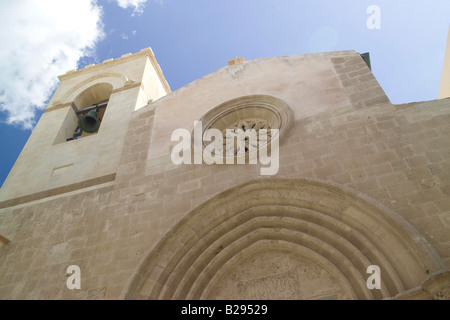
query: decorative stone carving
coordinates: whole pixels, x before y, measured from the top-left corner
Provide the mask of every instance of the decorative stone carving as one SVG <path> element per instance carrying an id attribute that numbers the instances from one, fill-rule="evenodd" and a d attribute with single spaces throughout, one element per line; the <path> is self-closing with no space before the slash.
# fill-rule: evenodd
<path id="1" fill-rule="evenodd" d="M 400 293 L 421 285 L 424 275 L 439 272 L 443 265 L 429 246 L 407 222 L 384 207 L 336 186 L 313 181 L 297 179 L 259 179 L 236 187 L 216 196 L 194 210 L 167 234 L 165 238 L 155 247 L 136 272 L 123 295 L 125 299 L 196 299 L 207 298 L 217 288 L 221 288 L 221 296 L 227 296 L 240 283 L 226 278 L 236 268 L 232 261 L 242 262 L 240 255 L 247 256 L 247 250 L 259 242 L 270 241 L 280 243 L 278 249 L 292 252 L 294 256 L 303 256 L 312 261 L 332 276 L 335 286 L 319 285 L 324 291 L 305 294 L 305 288 L 300 292 L 290 290 L 296 284 L 294 268 L 287 268 L 283 271 L 256 275 L 256 271 L 241 281 L 245 285 L 253 286 L 252 291 L 242 292 L 243 296 L 254 298 L 269 296 L 271 288 L 285 286 L 292 297 L 321 298 L 336 294 L 338 299 L 380 299 L 393 297 Z M 369 263 L 379 266 L 383 271 L 381 290 L 368 290 L 366 283 L 366 270 Z M 442 275 L 425 288 L 431 294 L 448 287 L 446 275 Z M 277 276 L 283 272 L 290 280 L 282 281 Z M 277 262 L 267 258 L 257 264 Z M 272 297 L 286 298 L 273 291 Z M 310 278 L 316 271 L 311 271 L 306 278 Z M 437 295 L 445 298 L 447 291 Z M 407 268 L 412 271 L 408 273 L 401 272 Z M 303 277 L 302 286 L 306 283 Z"/>
<path id="2" fill-rule="evenodd" d="M 326 267 L 307 257 L 308 253 L 300 251 L 295 247 L 290 248 L 281 242 L 267 241 L 260 241 L 225 264 L 213 278 L 207 287 L 202 297 L 209 300 L 222 299 L 226 300 L 231 299 L 244 300 L 248 299 L 257 300 L 273 299 L 277 300 L 282 299 L 319 299 L 325 297 L 337 296 L 341 299 L 349 299 L 345 294 L 346 287 L 336 279 L 334 270 L 327 270 Z"/>
<path id="3" fill-rule="evenodd" d="M 268 129 L 267 142 L 257 138 L 257 145 L 246 143 L 245 149 L 242 155 L 256 150 L 263 145 L 269 144 L 272 138 L 270 129 L 278 129 L 278 134 L 280 139 L 284 136 L 292 124 L 293 116 L 292 111 L 285 102 L 275 97 L 266 95 L 251 95 L 237 98 L 225 102 L 206 113 L 200 120 L 203 126 L 203 134 L 206 130 L 214 128 L 220 130 L 224 136 L 224 150 L 226 150 L 226 143 L 225 134 L 227 129 L 234 130 L 240 129 L 246 131 L 252 129 L 258 130 L 263 129 Z M 203 145 L 194 145 L 194 147 L 202 150 L 208 147 L 208 143 L 203 140 Z M 235 143 L 234 150 L 234 154 L 238 155 L 238 148 Z"/>
<path id="4" fill-rule="evenodd" d="M 450 300 L 450 287 L 447 287 L 443 289 L 436 292 L 433 297 L 435 301 L 436 300 Z"/>
<path id="5" fill-rule="evenodd" d="M 267 120 L 263 119 L 253 118 L 238 120 L 234 124 L 230 125 L 231 132 L 236 134 L 237 139 L 243 139 L 245 146 L 244 153 L 248 153 L 256 150 L 260 147 L 270 142 L 271 136 L 271 132 L 272 126 Z M 234 136 L 227 136 L 226 131 L 229 129 L 225 129 L 222 131 L 223 135 L 223 150 L 228 151 L 227 145 L 228 139 L 234 139 Z M 256 136 L 255 141 L 251 141 L 247 136 L 237 134 L 240 131 L 244 133 L 244 134 L 251 130 L 255 130 Z M 234 147 L 233 154 L 237 155 L 239 153 L 240 149 L 239 143 L 228 144 L 228 145 Z M 260 135 L 259 132 L 260 129 L 267 129 L 266 135 Z"/>
<path id="6" fill-rule="evenodd" d="M 432 274 L 426 282 L 421 287 L 435 300 L 450 300 L 450 271 L 440 273 Z"/>

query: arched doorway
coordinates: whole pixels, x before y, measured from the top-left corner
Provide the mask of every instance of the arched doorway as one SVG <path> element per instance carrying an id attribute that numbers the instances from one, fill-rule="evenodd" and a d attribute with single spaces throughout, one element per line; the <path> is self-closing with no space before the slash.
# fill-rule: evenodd
<path id="1" fill-rule="evenodd" d="M 270 179 L 255 180 L 233 188 L 214 197 L 192 211 L 165 236 L 143 261 L 129 283 L 123 295 L 125 299 L 345 299 L 379 299 L 395 297 L 419 287 L 433 275 L 445 272 L 445 266 L 434 250 L 412 226 L 398 215 L 366 198 L 326 183 L 300 179 Z M 371 265 L 378 265 L 381 271 L 381 289 L 369 290 L 366 285 L 367 269 Z"/>

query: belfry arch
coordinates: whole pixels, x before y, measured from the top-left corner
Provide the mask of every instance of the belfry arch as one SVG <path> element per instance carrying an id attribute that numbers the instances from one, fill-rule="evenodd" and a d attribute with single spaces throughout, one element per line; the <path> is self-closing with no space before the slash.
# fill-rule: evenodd
<path id="1" fill-rule="evenodd" d="M 258 179 L 241 185 L 219 194 L 193 210 L 184 218 L 156 245 L 142 262 L 130 280 L 122 295 L 126 299 L 228 299 L 227 290 L 237 299 L 312 299 L 330 295 L 337 299 L 380 299 L 396 297 L 412 290 L 422 290 L 421 285 L 432 276 L 445 273 L 445 266 L 435 251 L 413 227 L 398 215 L 364 197 L 323 182 L 299 179 Z M 378 265 L 381 270 L 381 290 L 369 290 L 366 285 L 366 270 L 369 265 Z M 298 281 L 317 280 L 314 286 L 319 286 L 324 278 L 326 283 L 323 291 L 294 292 Z M 249 277 L 237 279 L 244 269 Z M 265 265 L 273 266 L 264 271 L 258 271 Z M 284 265 L 277 265 L 277 260 L 288 262 Z M 282 296 L 290 291 L 291 296 Z"/>

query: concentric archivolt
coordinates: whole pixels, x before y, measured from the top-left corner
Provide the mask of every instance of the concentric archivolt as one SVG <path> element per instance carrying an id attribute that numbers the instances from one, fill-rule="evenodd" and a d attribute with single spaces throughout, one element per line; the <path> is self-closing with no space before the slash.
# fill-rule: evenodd
<path id="1" fill-rule="evenodd" d="M 223 277 L 252 248 L 277 248 L 300 255 L 322 267 L 333 279 L 342 292 L 342 297 L 352 299 L 378 299 L 391 297 L 421 285 L 428 275 L 444 270 L 445 266 L 435 252 L 418 232 L 400 217 L 344 190 L 325 184 L 307 180 L 275 179 L 261 179 L 241 185 L 218 195 L 192 211 L 154 248 L 135 273 L 122 297 L 128 299 L 207 299 Z M 366 270 L 369 265 L 378 265 L 381 270 L 382 290 L 369 290 L 366 286 Z"/>

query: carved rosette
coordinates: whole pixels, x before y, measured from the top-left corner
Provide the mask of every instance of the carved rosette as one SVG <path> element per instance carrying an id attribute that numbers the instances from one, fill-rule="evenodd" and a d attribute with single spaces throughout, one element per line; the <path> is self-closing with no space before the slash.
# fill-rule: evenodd
<path id="1" fill-rule="evenodd" d="M 223 142 L 219 146 L 209 143 L 203 140 L 202 144 L 194 145 L 194 147 L 201 150 L 206 149 L 211 149 L 213 145 L 216 152 L 221 152 L 225 157 L 227 153 L 238 157 L 241 155 L 247 155 L 267 145 L 270 151 L 270 141 L 274 138 L 270 129 L 277 129 L 277 135 L 280 140 L 286 134 L 292 123 L 293 115 L 292 111 L 284 101 L 275 97 L 266 95 L 251 95 L 237 98 L 227 101 L 207 112 L 200 120 L 203 126 L 203 137 L 208 129 L 216 129 L 222 132 Z M 251 136 L 254 129 L 257 137 Z M 263 129 L 267 129 L 267 131 L 259 132 Z M 229 151 L 233 148 L 232 152 Z"/>
<path id="2" fill-rule="evenodd" d="M 234 148 L 233 153 L 235 155 L 247 153 L 254 151 L 271 141 L 271 125 L 268 121 L 264 119 L 251 118 L 249 119 L 240 120 L 230 125 L 230 128 L 222 130 L 223 136 L 223 149 L 226 153 L 230 148 Z M 228 140 L 236 139 L 237 139 L 236 143 Z M 244 146 L 245 150 L 240 150 L 242 144 Z M 265 129 L 267 131 L 260 132 L 261 129 Z M 244 143 L 239 143 L 240 141 Z"/>

